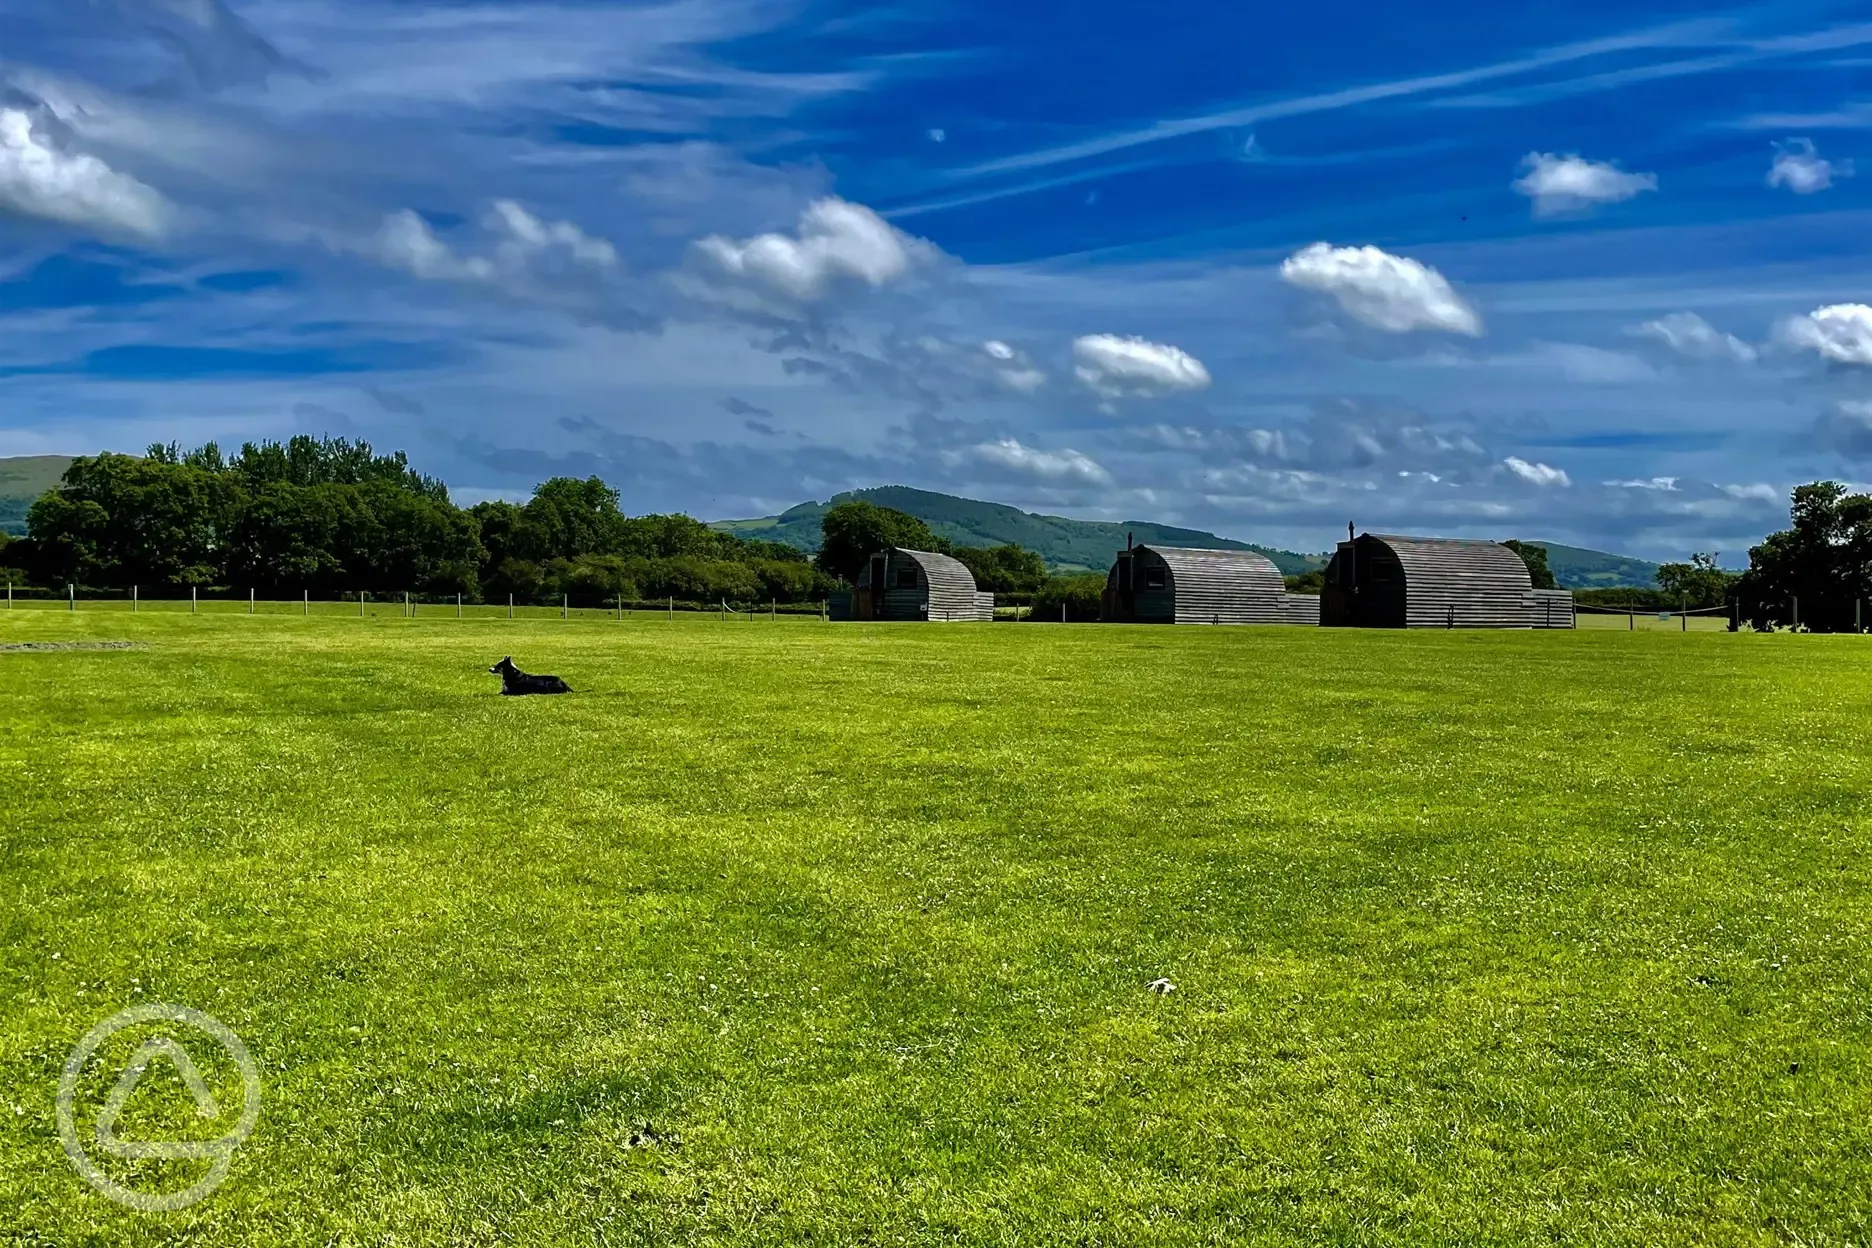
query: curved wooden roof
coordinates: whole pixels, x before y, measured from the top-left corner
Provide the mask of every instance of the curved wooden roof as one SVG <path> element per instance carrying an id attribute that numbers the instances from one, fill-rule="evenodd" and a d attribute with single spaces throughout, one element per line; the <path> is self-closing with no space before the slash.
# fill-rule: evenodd
<path id="1" fill-rule="evenodd" d="M 1150 546 L 1135 547 L 1160 558 L 1169 569 L 1177 622 L 1275 623 L 1285 620 L 1285 580 L 1274 562 L 1255 551 Z"/>
<path id="2" fill-rule="evenodd" d="M 1413 627 L 1446 627 L 1453 611 L 1458 627 L 1528 627 L 1532 582 L 1525 563 L 1513 550 L 1495 541 L 1368 534 L 1395 554 L 1405 576 L 1407 623 Z"/>
<path id="3" fill-rule="evenodd" d="M 911 558 L 920 566 L 933 592 L 940 586 L 947 588 L 952 587 L 973 594 L 977 587 L 969 568 L 949 555 L 895 547 L 895 553 Z"/>
<path id="4" fill-rule="evenodd" d="M 904 548 L 892 548 L 891 555 L 910 559 L 918 565 L 928 586 L 928 618 L 932 620 L 961 620 L 992 619 L 992 605 L 984 608 L 978 596 L 976 582 L 966 565 L 948 555 Z"/>

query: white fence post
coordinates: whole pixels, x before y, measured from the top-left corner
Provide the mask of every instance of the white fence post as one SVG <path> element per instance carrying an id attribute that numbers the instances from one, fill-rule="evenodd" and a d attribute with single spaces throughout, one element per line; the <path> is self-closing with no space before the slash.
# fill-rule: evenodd
<path id="1" fill-rule="evenodd" d="M 303 614 L 309 618 L 309 589 L 302 591 L 303 599 Z"/>
<path id="2" fill-rule="evenodd" d="M 198 599 L 198 587 L 191 585 L 191 614 L 197 613 Z"/>
<path id="3" fill-rule="evenodd" d="M 75 583 L 68 583 L 68 610 L 75 613 Z"/>
<path id="4" fill-rule="evenodd" d="M 457 617 L 458 619 L 462 617 L 462 595 L 458 590 L 457 599 Z"/>
<path id="5" fill-rule="evenodd" d="M 250 586 L 250 616 L 256 613 L 256 591 Z"/>
<path id="6" fill-rule="evenodd" d="M 133 585 L 133 593 L 132 600 L 134 614 L 138 611 L 139 599 L 138 586 Z"/>

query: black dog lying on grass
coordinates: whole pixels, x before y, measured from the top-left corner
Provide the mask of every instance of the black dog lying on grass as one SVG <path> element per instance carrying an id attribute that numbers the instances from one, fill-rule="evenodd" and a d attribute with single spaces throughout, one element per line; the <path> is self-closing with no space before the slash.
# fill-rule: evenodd
<path id="1" fill-rule="evenodd" d="M 511 656 L 507 656 L 488 669 L 490 673 L 500 675 L 503 686 L 501 693 L 505 696 L 514 696 L 534 694 L 561 694 L 573 692 L 568 685 L 557 675 L 536 675 L 523 672 L 513 664 Z"/>

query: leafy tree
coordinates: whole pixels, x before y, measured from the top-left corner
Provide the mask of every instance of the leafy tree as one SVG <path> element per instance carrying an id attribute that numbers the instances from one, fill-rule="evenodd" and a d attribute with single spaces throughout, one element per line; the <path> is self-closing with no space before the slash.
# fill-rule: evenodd
<path id="1" fill-rule="evenodd" d="M 528 603 L 538 599 L 545 584 L 545 574 L 540 564 L 507 556 L 483 576 L 483 593 L 487 601 L 499 602 L 511 597 L 515 602 Z"/>
<path id="2" fill-rule="evenodd" d="M 466 511 L 454 507 L 442 483 L 412 470 L 402 453 L 379 455 L 367 443 L 296 436 L 284 443 L 249 443 L 229 459 L 214 442 L 186 451 L 174 444 L 152 446 L 143 458 L 107 454 L 72 462 L 59 487 L 41 496 L 27 513 L 31 535 L 5 557 L 39 580 L 99 585 L 232 584 L 264 590 L 483 595 L 527 601 L 569 593 L 583 598 L 666 594 L 702 601 L 808 600 L 826 593 L 831 581 L 794 547 L 738 538 L 683 515 L 624 517 L 616 493 L 600 479 L 555 478 L 542 484 L 525 505 L 489 501 Z M 926 529 L 908 536 L 934 546 Z"/>
<path id="3" fill-rule="evenodd" d="M 1323 593 L 1325 573 L 1323 569 L 1315 569 L 1305 573 L 1283 578 L 1288 592 L 1307 594 L 1318 594 Z"/>
<path id="4" fill-rule="evenodd" d="M 1841 483 L 1825 481 L 1795 487 L 1791 502 L 1791 528 L 1774 533 L 1750 551 L 1750 566 L 1734 586 L 1746 618 L 1759 630 L 1792 623 L 1794 616 L 1793 600 L 1798 598 L 1799 623 L 1806 629 L 1823 632 L 1849 631 L 1854 627 L 1855 604 L 1872 597 L 1872 495 L 1849 493 Z"/>
<path id="5" fill-rule="evenodd" d="M 1511 539 L 1502 543 L 1516 553 L 1527 567 L 1532 583 L 1534 589 L 1552 589 L 1557 587 L 1556 579 L 1548 564 L 1548 553 L 1545 547 Z"/>
<path id="6" fill-rule="evenodd" d="M 1027 550 L 1014 543 L 991 547 L 955 547 L 948 552 L 969 569 L 979 589 L 997 593 L 1032 593 L 1046 580 L 1047 572 L 1044 560 L 1035 552 Z"/>
<path id="7" fill-rule="evenodd" d="M 1614 587 L 1576 590 L 1574 595 L 1577 605 L 1638 610 L 1668 610 L 1677 607 L 1677 600 L 1668 598 L 1662 591 L 1653 588 Z"/>
<path id="8" fill-rule="evenodd" d="M 645 515 L 626 519 L 620 532 L 619 552 L 647 559 L 679 557 L 716 558 L 729 556 L 740 541 L 731 534 L 720 533 L 686 514 Z"/>
<path id="9" fill-rule="evenodd" d="M 490 500 L 475 504 L 469 511 L 477 526 L 479 536 L 484 552 L 489 576 L 509 559 L 518 558 L 514 534 L 525 516 L 522 508 L 513 502 Z"/>
<path id="10" fill-rule="evenodd" d="M 574 559 L 557 558 L 551 561 L 544 568 L 544 588 L 554 597 L 561 595 L 583 599 L 609 600 L 618 597 L 635 598 L 639 596 L 637 582 L 625 557 L 614 554 L 586 554 Z"/>
<path id="11" fill-rule="evenodd" d="M 1041 585 L 1034 595 L 1029 619 L 1040 622 L 1060 622 L 1063 606 L 1067 622 L 1094 622 L 1101 617 L 1106 576 L 1097 574 L 1051 577 Z"/>
<path id="12" fill-rule="evenodd" d="M 772 600 L 796 602 L 812 600 L 823 596 L 830 588 L 822 574 L 804 559 L 792 560 L 763 559 L 751 560 L 747 565 L 754 573 L 759 583 L 759 596 Z"/>
<path id="13" fill-rule="evenodd" d="M 271 441 L 246 444 L 226 466 L 251 490 L 279 482 L 303 486 L 332 485 L 360 485 L 370 482 L 384 482 L 440 502 L 448 499 L 446 488 L 438 479 L 423 476 L 411 468 L 403 451 L 378 456 L 368 442 L 298 435 L 283 444 Z M 211 442 L 203 451 L 211 451 L 218 460 L 219 452 Z"/>
<path id="14" fill-rule="evenodd" d="M 233 493 L 221 476 L 192 462 L 165 462 L 107 453 L 73 460 L 63 476 L 61 486 L 37 499 L 28 513 L 28 527 L 40 551 L 43 573 L 51 579 L 108 585 L 217 583 L 224 560 L 224 543 Z"/>
<path id="15" fill-rule="evenodd" d="M 19 584 L 29 580 L 28 567 L 31 562 L 32 544 L 30 539 L 20 539 L 0 530 L 0 579 Z"/>
<path id="16" fill-rule="evenodd" d="M 340 558 L 340 526 L 354 515 L 343 487 L 303 486 L 274 480 L 240 503 L 229 526 L 226 568 L 229 582 L 267 589 L 288 588 L 323 591 L 346 588 L 347 570 Z"/>
<path id="17" fill-rule="evenodd" d="M 619 552 L 623 544 L 625 519 L 619 507 L 619 494 L 596 476 L 582 480 L 567 477 L 553 478 L 537 487 L 531 500 L 521 509 L 521 516 L 510 539 L 515 554 L 536 560 L 573 559 L 586 555 Z"/>
<path id="18" fill-rule="evenodd" d="M 685 556 L 653 561 L 649 566 L 650 583 L 647 587 L 653 596 L 671 596 L 685 600 L 711 603 L 721 601 L 736 603 L 755 601 L 760 597 L 762 586 L 754 571 L 745 564 Z"/>
<path id="19" fill-rule="evenodd" d="M 1725 605 L 1736 577 L 1718 567 L 1714 554 L 1695 553 L 1688 563 L 1667 563 L 1659 566 L 1655 579 L 1664 601 L 1670 605 L 1682 605 L 1694 610 Z"/>
<path id="20" fill-rule="evenodd" d="M 854 583 L 867 558 L 888 546 L 950 554 L 950 544 L 937 537 L 924 521 L 906 513 L 860 500 L 849 500 L 828 509 L 821 521 L 822 543 L 814 562 L 826 574 L 848 583 Z"/>

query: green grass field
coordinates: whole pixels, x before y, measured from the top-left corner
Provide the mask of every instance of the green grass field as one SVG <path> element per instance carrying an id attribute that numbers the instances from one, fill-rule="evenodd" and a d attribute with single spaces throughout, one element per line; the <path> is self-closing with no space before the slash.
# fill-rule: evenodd
<path id="1" fill-rule="evenodd" d="M 1604 629 L 1557 633 L 828 625 L 811 620 L 261 616 L 26 609 L 0 617 L 0 643 L 123 640 L 141 648 L 0 653 L 0 1240 L 8 1245 L 974 1244 L 1865 1244 L 1872 1235 L 1872 639 Z M 218 1192 L 183 1213 L 133 1213 L 92 1192 L 60 1149 L 53 1100 L 68 1053 L 94 1023 L 148 1000 L 205 1009 L 242 1036 L 262 1075 L 261 1117 Z M 505 653 L 580 690 L 564 699 L 502 699 L 484 667 Z M 154 1068 L 123 1118 L 125 1139 L 188 1125 Z M 203 1162 L 103 1160 L 112 1175 L 154 1189 L 186 1186 Z M 96 1114 L 115 1069 L 83 1083 L 80 1114 Z M 224 1116 L 239 1086 L 206 1062 Z"/>

